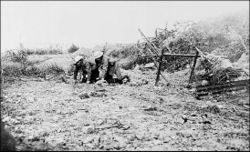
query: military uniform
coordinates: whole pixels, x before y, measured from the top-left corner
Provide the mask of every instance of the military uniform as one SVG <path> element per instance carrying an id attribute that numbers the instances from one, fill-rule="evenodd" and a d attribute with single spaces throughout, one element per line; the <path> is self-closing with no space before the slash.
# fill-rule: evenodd
<path id="1" fill-rule="evenodd" d="M 117 61 L 117 60 L 112 59 L 105 55 L 104 56 L 102 52 L 97 52 L 97 55 L 94 55 L 94 57 L 91 57 L 85 60 L 80 63 L 76 64 L 76 72 L 78 69 L 82 69 L 83 73 L 83 80 L 84 78 L 87 82 L 88 83 L 93 83 L 97 81 L 98 80 L 105 80 L 109 83 L 123 83 L 123 79 L 127 78 L 128 80 L 129 81 L 130 81 L 129 77 L 127 75 L 123 76 L 122 75 L 120 69 L 120 67 Z M 113 78 L 114 74 L 115 74 L 117 78 Z"/>
<path id="2" fill-rule="evenodd" d="M 122 84 L 123 83 L 123 79 L 127 78 L 128 80 L 129 81 L 130 81 L 129 77 L 127 75 L 123 76 L 122 75 L 120 70 L 120 66 L 118 62 L 117 61 L 117 60 L 112 59 L 107 56 L 104 55 L 101 62 L 102 62 L 100 69 L 101 73 L 99 77 L 99 79 L 101 79 L 105 80 L 109 83 L 118 83 Z M 113 78 L 114 74 L 115 74 L 117 78 Z"/>
<path id="3" fill-rule="evenodd" d="M 74 65 L 75 66 L 74 73 L 74 80 L 77 80 L 77 76 L 79 71 L 82 71 L 82 77 L 83 75 L 82 79 L 82 82 L 86 82 L 87 78 L 86 75 L 87 73 L 86 68 L 86 64 L 84 60 L 83 59 L 82 57 L 81 59 L 77 61 Z"/>
<path id="4" fill-rule="evenodd" d="M 96 64 L 96 62 L 94 58 L 89 58 L 89 60 L 88 58 L 84 64 L 85 64 L 85 70 L 87 74 L 87 82 L 93 83 L 97 81 L 97 79 L 99 76 L 99 71 L 98 69 L 100 65 Z"/>

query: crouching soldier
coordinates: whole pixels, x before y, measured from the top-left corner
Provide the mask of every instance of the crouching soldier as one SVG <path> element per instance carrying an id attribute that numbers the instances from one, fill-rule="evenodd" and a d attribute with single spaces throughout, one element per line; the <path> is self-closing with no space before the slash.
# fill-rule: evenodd
<path id="1" fill-rule="evenodd" d="M 118 62 L 111 59 L 109 59 L 109 61 L 104 62 L 102 69 L 102 74 L 104 74 L 100 76 L 100 78 L 101 80 L 103 76 L 105 81 L 106 80 L 109 83 L 117 83 L 122 84 L 125 79 L 127 79 L 126 83 L 127 82 L 131 81 L 130 80 L 129 76 L 127 75 L 122 76 L 120 69 L 119 63 Z M 114 74 L 117 77 L 115 78 L 114 79 Z"/>
<path id="2" fill-rule="evenodd" d="M 124 79 L 127 79 L 127 82 L 131 81 L 127 75 L 123 76 L 122 75 L 120 69 L 120 67 L 117 61 L 112 59 L 105 55 L 104 54 L 103 52 L 99 51 L 98 51 L 94 53 L 95 61 L 96 65 L 100 72 L 99 77 L 100 78 L 96 78 L 102 82 L 107 81 L 109 83 L 117 83 L 122 84 Z M 114 76 L 115 74 L 117 78 L 114 78 Z"/>
<path id="3" fill-rule="evenodd" d="M 86 82 L 87 81 L 87 77 L 86 64 L 84 61 L 84 58 L 82 56 L 78 56 L 75 58 L 75 62 L 74 64 L 75 68 L 74 69 L 74 80 L 77 80 L 78 72 L 81 71 L 82 73 L 82 82 Z"/>
<path id="4" fill-rule="evenodd" d="M 86 67 L 85 65 L 86 69 L 85 70 L 87 73 L 87 81 L 88 85 L 90 83 L 95 83 L 97 80 L 99 76 L 99 71 L 98 69 L 100 65 L 96 64 L 95 58 L 93 57 L 89 58 L 88 58 L 85 63 Z"/>

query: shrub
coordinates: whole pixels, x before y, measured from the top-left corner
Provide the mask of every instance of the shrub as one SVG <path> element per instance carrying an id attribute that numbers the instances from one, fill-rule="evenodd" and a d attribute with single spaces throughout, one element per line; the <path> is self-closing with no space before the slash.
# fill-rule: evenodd
<path id="1" fill-rule="evenodd" d="M 14 62 L 21 63 L 22 67 L 27 61 L 28 54 L 23 50 L 18 50 L 17 52 L 13 51 L 8 51 L 7 54 L 8 58 L 9 56 L 10 61 Z"/>
<path id="2" fill-rule="evenodd" d="M 45 73 L 37 67 L 35 66 L 31 66 L 25 70 L 25 74 L 24 72 L 23 75 L 28 76 L 33 76 L 44 77 Z"/>
<path id="3" fill-rule="evenodd" d="M 111 51 L 107 52 L 107 55 L 113 58 L 116 58 L 120 60 L 118 61 L 121 67 L 122 68 L 126 70 L 131 69 L 135 66 L 136 61 L 138 57 L 139 52 L 138 48 L 135 45 L 131 44 L 133 45 L 129 44 L 131 45 L 121 46 L 113 47 L 116 49 L 111 49 Z"/>
<path id="4" fill-rule="evenodd" d="M 73 43 L 69 49 L 68 48 L 68 53 L 73 53 L 75 52 L 80 48 L 78 47 L 74 44 Z"/>
<path id="5" fill-rule="evenodd" d="M 47 65 L 44 69 L 44 71 L 46 75 L 53 74 L 60 74 L 65 73 L 65 72 L 62 67 L 57 65 L 58 64 L 49 64 L 51 65 Z"/>
<path id="6" fill-rule="evenodd" d="M 28 49 L 22 50 L 28 55 L 41 55 L 52 54 L 50 55 L 55 54 L 53 55 L 59 54 L 63 54 L 63 51 L 61 49 L 57 49 L 51 48 L 53 49 Z"/>
<path id="7" fill-rule="evenodd" d="M 71 64 L 70 67 L 67 72 L 68 74 L 68 75 L 72 76 L 74 72 L 75 67 L 74 64 Z"/>
<path id="8" fill-rule="evenodd" d="M 31 65 L 25 68 L 24 68 L 18 64 L 14 64 L 12 65 L 8 65 L 3 68 L 3 74 L 2 72 L 3 77 L 18 77 L 25 76 L 40 77 L 44 78 L 47 75 L 56 75 L 65 73 L 65 72 L 62 67 L 61 67 L 56 64 L 47 65 L 46 67 L 40 68 L 36 67 L 35 65 Z"/>
<path id="9" fill-rule="evenodd" d="M 19 65 L 13 64 L 15 65 L 8 65 L 3 68 L 3 74 L 2 72 L 3 77 L 11 77 L 9 76 L 20 77 L 18 76 L 22 75 L 23 71 L 21 67 Z"/>
<path id="10" fill-rule="evenodd" d="M 229 58 L 231 62 L 237 61 L 243 52 L 249 52 L 249 19 L 245 16 L 232 15 L 229 17 L 224 17 L 208 21 L 201 21 L 197 23 L 190 22 L 186 23 L 178 23 L 175 25 L 175 29 L 171 30 L 166 27 L 166 28 L 160 31 L 156 31 L 156 36 L 148 39 L 160 50 L 164 49 L 167 45 L 170 49 L 172 54 L 195 54 L 195 48 L 193 47 L 198 47 L 201 51 L 209 53 L 213 52 L 219 55 Z M 173 72 L 177 70 L 181 70 L 185 68 L 187 64 L 191 64 L 194 58 L 178 57 L 168 56 L 163 60 L 163 64 L 162 68 L 170 72 Z M 145 64 L 152 61 L 151 57 L 145 57 L 139 56 L 137 60 L 137 64 Z M 147 54 L 149 47 L 147 42 L 143 42 L 140 47 L 144 55 L 151 55 Z M 157 53 L 160 54 L 160 52 Z"/>

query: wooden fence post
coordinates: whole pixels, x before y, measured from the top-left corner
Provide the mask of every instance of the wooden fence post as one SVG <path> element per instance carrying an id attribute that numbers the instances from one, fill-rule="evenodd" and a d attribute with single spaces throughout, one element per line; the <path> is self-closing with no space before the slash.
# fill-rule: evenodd
<path id="1" fill-rule="evenodd" d="M 155 85 L 156 86 L 158 86 L 158 84 L 160 76 L 161 70 L 162 62 L 164 51 L 164 49 L 162 49 L 160 59 L 159 60 L 159 64 L 157 74 Z"/>
<path id="2" fill-rule="evenodd" d="M 189 86 L 192 81 L 192 77 L 194 72 L 194 70 L 198 56 L 199 56 L 199 52 L 197 51 L 196 50 L 196 55 L 194 61 L 193 67 L 192 67 L 190 76 L 189 81 L 188 85 L 189 83 Z"/>
<path id="3" fill-rule="evenodd" d="M 138 30 L 140 33 L 145 39 L 148 43 L 151 48 L 154 52 L 152 52 L 148 47 L 149 52 L 153 55 L 154 54 L 156 54 L 156 57 L 159 57 L 158 52 L 158 50 L 153 43 L 151 45 L 151 43 L 139 28 Z M 158 66 L 157 62 L 154 58 L 152 55 L 152 57 L 153 61 L 156 67 L 157 69 L 158 67 Z M 161 72 L 160 74 L 164 80 L 168 83 L 167 79 L 165 77 Z"/>

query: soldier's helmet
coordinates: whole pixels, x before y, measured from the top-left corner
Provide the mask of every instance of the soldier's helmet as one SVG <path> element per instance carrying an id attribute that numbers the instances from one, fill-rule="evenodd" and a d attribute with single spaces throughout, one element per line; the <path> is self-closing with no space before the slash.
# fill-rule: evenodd
<path id="1" fill-rule="evenodd" d="M 75 60 L 75 64 L 76 63 L 82 59 L 84 58 L 81 56 L 76 56 L 74 60 Z"/>
<path id="2" fill-rule="evenodd" d="M 98 51 L 94 52 L 94 57 L 95 59 L 100 58 L 103 54 L 103 52 L 101 51 Z"/>

